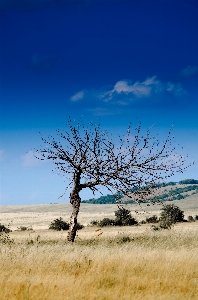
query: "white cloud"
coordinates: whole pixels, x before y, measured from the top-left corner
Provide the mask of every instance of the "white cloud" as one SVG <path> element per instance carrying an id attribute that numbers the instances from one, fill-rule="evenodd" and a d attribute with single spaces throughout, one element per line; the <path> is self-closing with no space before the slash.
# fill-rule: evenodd
<path id="1" fill-rule="evenodd" d="M 84 95 L 84 93 L 85 92 L 81 91 L 77 93 L 71 97 L 71 101 L 77 101 L 83 99 Z"/>
<path id="2" fill-rule="evenodd" d="M 71 101 L 77 101 L 83 99 L 87 100 L 91 99 L 96 101 L 111 102 L 115 104 L 124 105 L 128 105 L 130 101 L 136 101 L 141 98 L 147 98 L 153 95 L 168 92 L 172 93 L 176 96 L 183 96 L 186 92 L 182 87 L 180 83 L 164 82 L 158 79 L 156 75 L 151 77 L 147 77 L 143 82 L 137 81 L 133 84 L 128 80 L 121 80 L 115 83 L 114 87 L 112 89 L 108 89 L 92 90 L 88 90 L 80 91 L 71 97 Z M 99 115 L 99 113 L 96 114 Z"/>
<path id="3" fill-rule="evenodd" d="M 141 82 L 138 81 L 131 85 L 129 81 L 123 80 L 119 81 L 115 84 L 113 89 L 103 94 L 103 97 L 106 102 L 111 100 L 115 95 L 116 94 L 123 94 L 121 93 L 128 95 L 130 94 L 138 98 L 144 97 L 148 97 L 151 93 L 152 91 L 156 93 L 160 91 L 161 89 L 161 82 L 157 79 L 156 75 L 152 77 L 148 77 L 145 81 Z"/>
<path id="4" fill-rule="evenodd" d="M 148 96 L 150 94 L 151 88 L 149 85 L 145 85 L 138 82 L 137 82 L 133 85 L 128 84 L 128 82 L 124 81 L 121 81 L 117 82 L 112 91 L 112 94 L 114 91 L 118 93 L 118 94 L 123 92 L 127 94 L 130 93 L 131 93 L 138 97 L 144 96 Z"/>
<path id="5" fill-rule="evenodd" d="M 26 153 L 26 154 L 21 157 L 22 161 L 22 165 L 26 167 L 35 166 L 40 165 L 38 164 L 42 161 L 37 158 L 41 157 L 40 158 L 42 157 L 37 153 L 34 153 L 31 149 L 30 151 Z"/>
<path id="6" fill-rule="evenodd" d="M 194 77 L 197 75 L 198 75 L 198 66 L 194 66 L 188 65 L 187 67 L 182 70 L 181 71 L 180 73 L 182 77 L 187 77 L 185 78 Z"/>

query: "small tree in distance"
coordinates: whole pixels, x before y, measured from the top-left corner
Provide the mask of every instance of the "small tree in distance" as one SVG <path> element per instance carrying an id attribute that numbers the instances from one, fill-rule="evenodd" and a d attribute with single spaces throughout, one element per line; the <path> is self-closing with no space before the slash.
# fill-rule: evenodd
<path id="1" fill-rule="evenodd" d="M 166 229 L 172 228 L 171 227 L 172 225 L 178 222 L 183 222 L 184 220 L 184 212 L 177 206 L 173 204 L 165 204 L 161 210 L 160 219 L 160 227 Z"/>
<path id="2" fill-rule="evenodd" d="M 143 137 L 141 134 L 141 124 L 136 125 L 134 141 L 131 144 L 131 123 L 128 128 L 127 133 L 124 137 L 119 137 L 119 144 L 117 147 L 106 131 L 102 131 L 100 125 L 89 123 L 87 127 L 80 121 L 76 123 L 69 118 L 67 122 L 67 130 L 57 130 L 57 141 L 52 135 L 46 139 L 42 137 L 45 147 L 36 151 L 39 159 L 48 159 L 53 161 L 59 174 L 63 174 L 70 182 L 68 187 L 72 186 L 72 190 L 70 194 L 70 202 L 73 208 L 70 220 L 70 226 L 67 238 L 69 242 L 74 242 L 76 234 L 76 228 L 81 199 L 79 194 L 82 189 L 89 188 L 94 192 L 99 190 L 100 186 L 104 186 L 112 192 L 120 192 L 129 197 L 133 196 L 136 202 L 140 204 L 145 198 L 153 192 L 155 185 L 164 181 L 173 175 L 177 172 L 183 172 L 185 161 L 184 156 L 173 153 L 175 149 L 172 144 L 173 138 L 170 130 L 166 139 L 162 144 L 158 139 L 150 135 L 149 129 Z"/>

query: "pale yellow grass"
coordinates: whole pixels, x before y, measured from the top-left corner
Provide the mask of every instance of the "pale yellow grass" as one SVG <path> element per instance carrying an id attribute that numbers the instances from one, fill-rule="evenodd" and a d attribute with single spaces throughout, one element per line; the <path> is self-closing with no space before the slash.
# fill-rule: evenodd
<path id="1" fill-rule="evenodd" d="M 15 244 L 7 245 L 1 245 L 0 256 L 0 268 L 1 272 L 0 289 L 0 300 L 7 300 L 81 300 L 126 300 L 137 299 L 160 300 L 181 300 L 198 299 L 198 234 L 196 221 L 193 226 L 189 224 L 184 224 L 179 227 L 175 226 L 173 230 L 156 232 L 150 230 L 146 225 L 135 227 L 130 232 L 129 228 L 118 228 L 119 233 L 107 227 L 101 236 L 97 236 L 96 228 L 86 228 L 79 232 L 75 243 L 71 245 L 66 243 L 66 232 L 41 231 L 29 232 L 14 232 L 9 236 L 15 240 Z"/>
<path id="2" fill-rule="evenodd" d="M 10 229 L 15 230 L 21 226 L 31 227 L 36 230 L 41 229 L 47 229 L 52 221 L 57 218 L 62 217 L 65 221 L 69 221 L 70 216 L 72 208 L 70 204 L 48 204 L 44 205 L 35 205 L 13 206 L 0 206 L 0 223 L 7 225 L 10 224 Z M 105 217 L 114 218 L 115 216 L 114 212 L 117 210 L 117 205 L 113 204 L 98 205 L 94 204 L 81 204 L 78 220 L 80 223 L 86 226 L 93 220 L 100 220 Z M 142 206 L 142 210 L 139 205 L 126 205 L 131 210 L 134 217 L 139 221 L 144 220 L 154 214 L 159 216 L 162 205 L 155 205 L 147 206 L 146 204 Z M 186 219 L 190 215 L 194 216 L 198 214 L 198 198 L 197 194 L 189 197 L 183 200 L 167 202 L 167 203 L 176 205 L 180 207 L 180 209 L 184 211 Z"/>
<path id="3" fill-rule="evenodd" d="M 9 237 L 15 240 L 13 244 L 0 244 L 0 300 L 96 300 L 134 300 L 142 299 L 151 300 L 178 300 L 198 299 L 198 222 L 176 224 L 171 230 L 153 231 L 149 224 L 139 226 L 102 228 L 98 231 L 93 227 L 86 227 L 78 232 L 75 243 L 71 245 L 66 243 L 67 231 L 58 232 L 47 230 L 52 220 L 61 217 L 68 222 L 71 209 L 69 204 L 18 206 L 0 207 L 1 214 L 0 223 L 7 225 L 9 222 L 12 230 Z M 78 220 L 84 225 L 89 224 L 91 220 L 95 219 L 99 220 L 105 217 L 113 218 L 117 205 L 96 205 L 82 204 Z M 177 205 L 185 212 L 185 216 L 192 215 L 198 215 L 198 201 L 194 194 L 186 200 L 170 202 Z M 130 205 L 129 207 L 135 215 L 138 220 L 144 219 L 148 216 L 155 214 L 159 216 L 161 206 L 144 206 L 145 214 L 138 206 Z M 21 226 L 33 227 L 33 231 L 14 231 Z M 136 209 L 139 213 L 135 214 Z"/>

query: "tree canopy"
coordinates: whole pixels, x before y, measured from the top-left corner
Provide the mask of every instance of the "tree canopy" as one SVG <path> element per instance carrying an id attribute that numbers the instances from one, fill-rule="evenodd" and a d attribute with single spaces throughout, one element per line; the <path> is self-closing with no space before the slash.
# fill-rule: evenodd
<path id="1" fill-rule="evenodd" d="M 177 172 L 183 172 L 185 168 L 185 158 L 180 154 L 175 153 L 175 148 L 173 143 L 172 128 L 168 133 L 167 137 L 161 144 L 157 137 L 151 135 L 150 130 L 147 130 L 145 134 L 141 134 L 141 122 L 136 126 L 134 135 L 131 134 L 131 123 L 129 126 L 125 135 L 119 137 L 118 142 L 114 142 L 109 136 L 107 132 L 102 130 L 100 124 L 89 123 L 86 127 L 81 121 L 75 123 L 69 117 L 66 130 L 57 130 L 57 139 L 52 136 L 46 138 L 42 137 L 45 147 L 38 150 L 38 158 L 40 154 L 42 159 L 48 159 L 53 161 L 56 167 L 58 174 L 63 174 L 70 182 L 68 186 L 72 186 L 72 190 L 70 194 L 70 202 L 73 206 L 73 210 L 70 221 L 70 228 L 68 236 L 68 241 L 75 241 L 77 218 L 80 206 L 81 199 L 79 195 L 80 191 L 85 188 L 90 188 L 93 192 L 98 191 L 101 186 L 105 186 L 111 193 L 120 193 L 132 197 L 133 190 L 133 200 L 140 204 L 144 200 L 146 196 L 152 194 L 153 188 L 156 184 L 159 184 L 166 180 Z"/>

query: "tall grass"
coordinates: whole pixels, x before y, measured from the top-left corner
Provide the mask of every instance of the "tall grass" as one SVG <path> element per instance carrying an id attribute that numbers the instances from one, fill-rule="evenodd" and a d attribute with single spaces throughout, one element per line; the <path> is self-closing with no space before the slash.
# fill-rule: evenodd
<path id="1" fill-rule="evenodd" d="M 150 299 L 157 300 L 198 299 L 198 236 L 196 232 L 176 232 L 166 231 L 131 234 L 119 234 L 114 236 L 77 239 L 74 244 L 67 244 L 63 238 L 57 238 L 56 232 L 52 238 L 45 238 L 36 234 L 32 237 L 24 232 L 21 239 L 15 239 L 15 244 L 2 244 L 0 250 L 0 268 L 1 272 L 0 289 L 0 300 L 63 300 L 67 299 L 72 300 L 113 300 Z"/>

